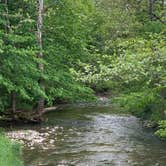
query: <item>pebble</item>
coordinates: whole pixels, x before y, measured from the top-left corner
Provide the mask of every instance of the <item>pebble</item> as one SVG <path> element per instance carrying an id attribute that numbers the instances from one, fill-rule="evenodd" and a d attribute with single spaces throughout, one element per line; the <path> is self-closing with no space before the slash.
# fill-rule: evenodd
<path id="1" fill-rule="evenodd" d="M 57 139 L 57 136 L 59 133 L 60 132 L 56 133 L 57 129 L 63 129 L 63 127 L 56 126 L 52 128 L 51 127 L 47 127 L 43 128 L 39 131 L 33 130 L 24 130 L 12 131 L 6 132 L 6 136 L 12 140 L 13 141 L 17 141 L 21 144 L 28 147 L 32 150 L 35 149 L 36 146 L 39 146 L 42 150 L 50 148 L 50 146 L 55 146 L 55 144 L 54 144 Z"/>

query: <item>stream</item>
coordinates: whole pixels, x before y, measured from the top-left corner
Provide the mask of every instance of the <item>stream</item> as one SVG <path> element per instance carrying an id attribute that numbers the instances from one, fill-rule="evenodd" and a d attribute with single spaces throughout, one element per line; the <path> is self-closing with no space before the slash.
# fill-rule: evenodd
<path id="1" fill-rule="evenodd" d="M 87 106 L 74 106 L 68 105 L 54 112 L 47 113 L 44 118 L 45 118 L 46 122 L 40 125 L 19 125 L 13 126 L 7 129 L 6 133 L 11 139 L 18 140 L 23 144 L 23 155 L 25 166 L 166 166 L 166 142 L 160 140 L 154 135 L 152 130 L 143 127 L 141 120 L 133 116 L 119 113 L 117 113 L 108 106 L 97 106 L 93 107 Z"/>

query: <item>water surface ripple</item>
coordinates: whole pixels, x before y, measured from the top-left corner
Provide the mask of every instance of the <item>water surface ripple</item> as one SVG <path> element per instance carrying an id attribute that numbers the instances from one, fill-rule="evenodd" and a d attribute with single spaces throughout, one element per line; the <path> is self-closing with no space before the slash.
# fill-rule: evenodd
<path id="1" fill-rule="evenodd" d="M 25 166 L 97 166 L 166 166 L 166 142 L 161 141 L 153 135 L 151 131 L 142 127 L 142 122 L 137 118 L 133 116 L 113 113 L 109 107 L 89 107 L 85 108 L 77 107 L 69 107 L 59 111 L 47 114 L 45 118 L 49 120 L 45 124 L 38 126 L 31 126 L 17 127 L 16 130 L 28 130 L 28 128 L 38 132 L 42 136 L 46 138 L 38 144 L 34 144 L 33 147 L 25 146 L 24 151 Z"/>

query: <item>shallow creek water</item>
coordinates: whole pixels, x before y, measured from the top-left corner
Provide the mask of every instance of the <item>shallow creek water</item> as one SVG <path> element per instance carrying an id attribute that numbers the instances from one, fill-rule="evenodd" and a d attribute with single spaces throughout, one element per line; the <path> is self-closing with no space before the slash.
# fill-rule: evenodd
<path id="1" fill-rule="evenodd" d="M 25 166 L 166 166 L 166 142 L 161 141 L 148 129 L 143 128 L 141 121 L 135 117 L 130 115 L 120 114 L 115 113 L 110 107 L 94 107 L 68 106 L 54 112 L 51 112 L 45 115 L 46 122 L 41 125 L 13 126 L 12 130 L 8 129 L 6 133 L 10 138 L 18 140 L 24 145 L 23 149 Z"/>

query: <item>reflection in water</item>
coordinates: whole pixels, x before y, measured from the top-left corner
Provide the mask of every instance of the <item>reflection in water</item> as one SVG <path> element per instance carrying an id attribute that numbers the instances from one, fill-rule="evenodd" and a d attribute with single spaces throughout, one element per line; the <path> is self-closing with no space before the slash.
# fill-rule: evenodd
<path id="1" fill-rule="evenodd" d="M 88 108 L 69 108 L 62 111 L 47 114 L 46 118 L 48 118 L 47 123 L 40 126 L 27 126 L 21 127 L 21 130 L 26 130 L 30 128 L 38 132 L 40 136 L 45 137 L 44 141 L 38 144 L 34 144 L 31 148 L 26 145 L 24 149 L 24 158 L 26 166 L 36 166 L 40 165 L 47 166 L 56 166 L 60 165 L 71 166 L 101 166 L 105 165 L 118 166 L 158 166 L 156 165 L 165 166 L 166 164 L 166 143 L 158 140 L 150 131 L 145 130 L 142 126 L 141 121 L 133 116 L 123 115 L 112 113 L 109 107 L 102 108 L 98 107 Z M 20 131 L 20 127 L 17 127 L 16 130 Z"/>

